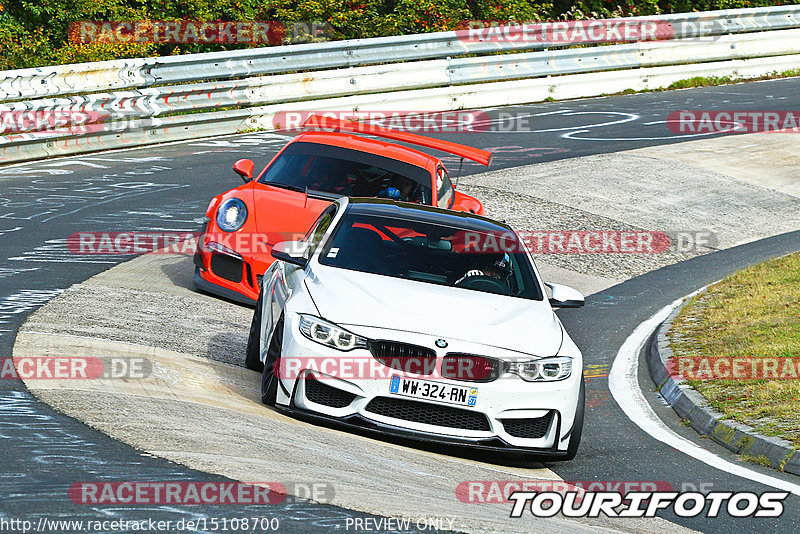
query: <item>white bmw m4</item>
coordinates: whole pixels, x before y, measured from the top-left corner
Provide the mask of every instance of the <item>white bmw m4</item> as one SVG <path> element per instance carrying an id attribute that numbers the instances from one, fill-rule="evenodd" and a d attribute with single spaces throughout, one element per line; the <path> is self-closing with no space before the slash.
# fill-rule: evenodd
<path id="1" fill-rule="evenodd" d="M 342 198 L 328 206 L 301 241 L 277 243 L 270 252 L 277 260 L 264 275 L 248 342 L 246 366 L 262 372 L 262 401 L 267 404 L 305 418 L 318 418 L 389 435 L 498 451 L 520 452 L 537 459 L 568 460 L 576 455 L 583 424 L 585 395 L 581 352 L 565 331 L 552 308 L 583 306 L 583 295 L 567 286 L 543 283 L 533 261 L 517 234 L 508 226 L 481 216 L 386 200 Z"/>

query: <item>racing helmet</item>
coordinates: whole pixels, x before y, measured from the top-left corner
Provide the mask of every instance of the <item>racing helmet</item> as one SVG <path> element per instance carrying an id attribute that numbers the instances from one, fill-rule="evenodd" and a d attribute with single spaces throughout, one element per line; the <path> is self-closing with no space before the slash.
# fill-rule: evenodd
<path id="1" fill-rule="evenodd" d="M 491 263 L 487 263 L 487 267 L 494 269 L 500 274 L 503 280 L 507 279 L 512 274 L 512 266 L 511 259 L 508 253 L 502 253 L 496 255 L 492 254 Z"/>

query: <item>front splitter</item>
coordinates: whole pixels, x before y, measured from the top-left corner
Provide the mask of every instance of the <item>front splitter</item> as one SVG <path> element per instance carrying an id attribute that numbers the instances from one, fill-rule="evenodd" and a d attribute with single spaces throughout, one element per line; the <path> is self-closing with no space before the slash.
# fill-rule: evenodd
<path id="1" fill-rule="evenodd" d="M 498 437 L 475 440 L 437 434 L 429 434 L 375 422 L 357 414 L 344 417 L 335 417 L 320 414 L 299 408 L 293 402 L 291 406 L 282 406 L 277 404 L 273 407 L 280 412 L 308 422 L 329 424 L 343 429 L 365 431 L 374 435 L 412 440 L 428 444 L 434 444 L 461 447 L 474 451 L 498 452 L 536 456 L 543 460 L 556 460 L 567 455 L 568 451 L 549 448 L 520 447 L 512 445 Z"/>

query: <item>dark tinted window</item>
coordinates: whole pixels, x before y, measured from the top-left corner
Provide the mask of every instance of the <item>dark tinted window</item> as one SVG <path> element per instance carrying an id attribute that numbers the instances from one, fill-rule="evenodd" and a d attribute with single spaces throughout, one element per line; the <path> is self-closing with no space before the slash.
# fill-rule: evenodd
<path id="1" fill-rule="evenodd" d="M 296 142 L 289 145 L 264 173 L 258 182 L 280 186 L 284 186 L 301 191 L 306 190 L 352 197 L 383 197 L 412 202 L 431 204 L 431 175 L 424 168 L 365 152 L 315 143 Z"/>
<path id="2" fill-rule="evenodd" d="M 348 210 L 319 256 L 319 262 L 323 265 L 447 286 L 536 300 L 542 299 L 540 288 L 528 256 L 515 234 L 501 227 L 489 227 L 451 226 L 427 220 L 416 220 L 353 212 Z"/>
<path id="3" fill-rule="evenodd" d="M 447 171 L 442 167 L 440 167 L 437 172 L 437 187 L 438 191 L 437 198 L 437 205 L 441 208 L 449 208 L 452 206 L 454 198 L 454 190 Z"/>

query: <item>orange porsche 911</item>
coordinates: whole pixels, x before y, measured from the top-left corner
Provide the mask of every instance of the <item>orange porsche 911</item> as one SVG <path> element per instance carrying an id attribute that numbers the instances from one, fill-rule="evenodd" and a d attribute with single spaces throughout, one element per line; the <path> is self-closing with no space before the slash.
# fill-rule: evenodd
<path id="1" fill-rule="evenodd" d="M 261 276 L 273 261 L 270 249 L 279 242 L 298 240 L 331 202 L 340 197 L 380 197 L 481 214 L 485 211 L 477 199 L 455 190 L 443 163 L 438 158 L 407 147 L 357 135 L 361 133 L 443 151 L 489 166 L 491 153 L 479 149 L 409 133 L 385 129 L 358 122 L 344 121 L 313 115 L 304 127 L 325 129 L 302 132 L 281 149 L 258 176 L 253 179 L 254 162 L 245 159 L 237 161 L 233 167 L 246 183 L 213 198 L 206 211 L 207 224 L 194 258 L 195 269 L 194 282 L 198 289 L 252 306 L 258 297 Z"/>

